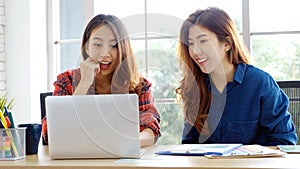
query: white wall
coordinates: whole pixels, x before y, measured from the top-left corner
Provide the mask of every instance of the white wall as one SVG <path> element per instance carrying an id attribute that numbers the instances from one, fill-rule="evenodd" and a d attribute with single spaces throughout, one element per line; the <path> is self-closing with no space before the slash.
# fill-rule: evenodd
<path id="1" fill-rule="evenodd" d="M 39 93 L 47 90 L 47 66 L 46 19 L 46 0 L 6 0 L 5 10 L 6 20 L 5 32 L 6 44 L 6 59 L 7 89 L 9 96 L 14 97 L 16 103 L 12 111 L 16 124 L 27 122 L 40 122 L 40 108 Z"/>
<path id="2" fill-rule="evenodd" d="M 6 79 L 5 62 L 6 64 L 5 45 L 4 35 L 5 31 L 4 30 L 6 22 L 5 15 L 5 0 L 0 0 L 0 93 L 1 95 L 5 93 L 6 91 Z"/>

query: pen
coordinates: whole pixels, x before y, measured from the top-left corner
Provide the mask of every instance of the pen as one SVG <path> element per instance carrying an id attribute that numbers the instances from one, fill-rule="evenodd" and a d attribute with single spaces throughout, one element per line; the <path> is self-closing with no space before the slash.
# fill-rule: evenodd
<path id="1" fill-rule="evenodd" d="M 11 127 L 11 123 L 9 117 L 8 117 L 6 109 L 5 110 L 2 115 L 3 115 L 4 119 L 6 123 L 6 125 L 8 128 Z M 2 117 L 1 119 L 3 120 Z M 4 108 L 6 108 L 5 106 Z"/>
<path id="2" fill-rule="evenodd" d="M 7 128 L 7 124 L 4 116 L 3 115 L 1 109 L 0 111 L 0 118 L 5 129 Z"/>
<path id="3" fill-rule="evenodd" d="M 0 128 L 4 128 L 4 126 L 1 119 L 0 120 Z"/>
<path id="4" fill-rule="evenodd" d="M 14 124 L 13 118 L 11 112 L 8 111 L 6 106 L 4 107 L 5 111 L 6 114 L 9 119 L 10 123 L 10 126 L 7 127 L 14 128 L 15 127 Z"/>
<path id="5" fill-rule="evenodd" d="M 8 112 L 8 118 L 10 119 L 11 125 L 10 127 L 13 128 L 15 128 L 14 121 L 12 115 L 12 113 L 10 112 Z"/>
<path id="6" fill-rule="evenodd" d="M 6 124 L 9 129 L 11 127 L 11 123 L 9 117 L 7 116 L 5 116 Z"/>

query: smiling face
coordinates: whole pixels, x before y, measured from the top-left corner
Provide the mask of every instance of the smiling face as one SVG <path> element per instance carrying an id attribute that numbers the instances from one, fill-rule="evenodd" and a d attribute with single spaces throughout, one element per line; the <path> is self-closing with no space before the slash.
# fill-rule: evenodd
<path id="1" fill-rule="evenodd" d="M 89 40 L 86 47 L 86 51 L 89 56 L 94 62 L 98 63 L 101 70 L 100 73 L 102 75 L 109 75 L 113 73 L 117 66 L 118 52 L 118 50 L 117 41 L 113 32 L 111 28 L 107 25 L 101 25 L 93 30 L 91 33 Z"/>
<path id="2" fill-rule="evenodd" d="M 202 72 L 208 74 L 218 70 L 218 69 L 223 67 L 225 65 L 223 64 L 228 64 L 228 58 L 226 57 L 226 53 L 228 46 L 228 44 L 224 42 L 220 42 L 217 37 L 216 34 L 210 31 L 202 26 L 198 25 L 196 25 L 191 27 L 190 26 L 188 38 L 189 48 L 189 53 L 192 58 L 200 68 Z"/>

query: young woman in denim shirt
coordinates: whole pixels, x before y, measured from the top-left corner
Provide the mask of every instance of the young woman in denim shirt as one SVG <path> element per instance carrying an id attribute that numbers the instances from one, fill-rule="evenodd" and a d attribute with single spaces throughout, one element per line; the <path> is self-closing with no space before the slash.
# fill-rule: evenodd
<path id="1" fill-rule="evenodd" d="M 290 114 L 288 111 L 289 102 L 288 98 L 270 75 L 249 63 L 249 53 L 247 49 L 239 38 L 239 34 L 232 20 L 226 12 L 218 8 L 211 7 L 204 10 L 198 10 L 193 13 L 186 19 L 181 28 L 178 56 L 181 67 L 183 71 L 183 77 L 176 91 L 183 106 L 184 116 L 184 126 L 182 138 L 182 143 L 236 143 L 249 144 L 272 145 L 281 145 L 296 144 L 297 138 L 294 125 Z"/>

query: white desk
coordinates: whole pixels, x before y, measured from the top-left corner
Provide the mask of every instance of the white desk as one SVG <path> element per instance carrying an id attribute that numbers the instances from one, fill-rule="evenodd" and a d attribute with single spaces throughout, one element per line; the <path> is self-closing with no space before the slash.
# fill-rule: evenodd
<path id="1" fill-rule="evenodd" d="M 224 169 L 233 168 L 235 169 L 250 168 L 256 169 L 257 168 L 270 168 L 274 169 L 293 168 L 300 168 L 300 154 L 288 154 L 284 157 L 252 158 L 228 159 L 209 159 L 205 157 L 172 156 L 156 155 L 152 153 L 155 151 L 160 150 L 165 148 L 165 146 L 156 146 L 144 148 L 145 152 L 141 159 L 92 159 L 70 160 L 51 160 L 48 154 L 48 146 L 40 146 L 38 155 L 27 155 L 26 159 L 13 161 L 0 161 L 0 169 L 31 169 L 35 168 L 56 169 L 66 168 L 71 169 L 85 169 L 89 168 L 98 169 L 114 169 L 118 168 L 127 169 L 132 168 L 136 169 L 145 168 L 204 168 Z"/>

